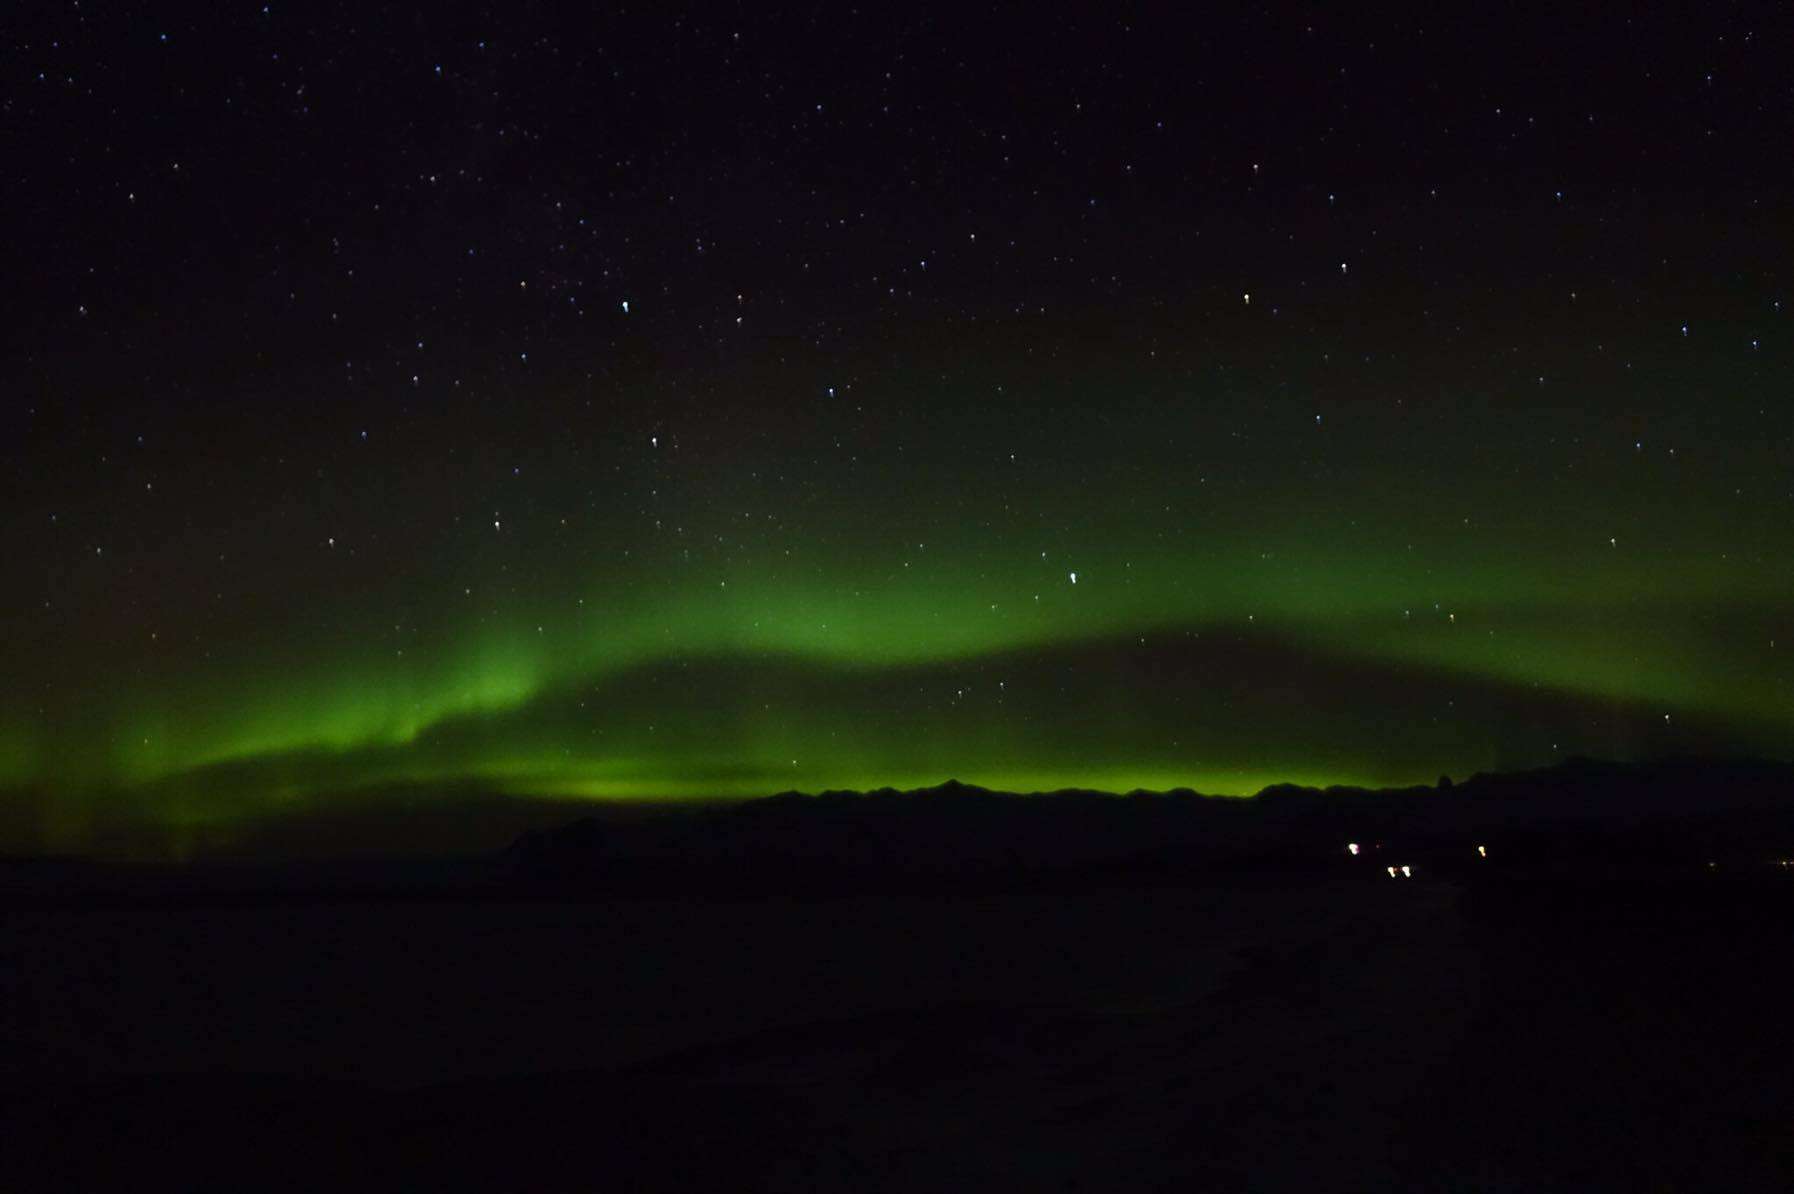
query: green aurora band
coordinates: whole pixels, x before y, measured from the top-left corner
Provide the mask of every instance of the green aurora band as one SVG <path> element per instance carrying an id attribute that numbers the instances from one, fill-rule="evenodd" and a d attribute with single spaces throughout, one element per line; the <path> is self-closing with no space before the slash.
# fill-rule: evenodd
<path id="1" fill-rule="evenodd" d="M 524 462 L 529 487 L 489 486 L 432 521 L 447 482 L 411 483 L 428 461 L 343 463 L 305 502 L 362 516 L 303 568 L 257 547 L 281 526 L 281 496 L 259 496 L 243 463 L 244 510 L 175 536 L 135 521 L 111 537 L 103 563 L 82 557 L 52 571 L 42 603 L 56 618 L 9 626 L 18 671 L 0 706 L 0 784 L 20 794 L 7 832 L 20 847 L 82 849 L 114 818 L 138 819 L 213 840 L 314 797 L 400 785 L 474 783 L 515 795 L 643 799 L 931 784 L 950 776 L 1001 789 L 1173 787 L 1242 795 L 1274 782 L 1381 785 L 1586 754 L 1718 749 L 1789 754 L 1794 711 L 1787 506 L 1736 480 L 1787 474 L 1787 440 L 1705 447 L 1699 425 L 1661 416 L 1651 452 L 1621 441 L 1600 415 L 1464 398 L 1447 431 L 1462 458 L 1397 459 L 1385 407 L 1328 408 L 1327 419 L 1226 394 L 1204 400 L 1142 382 L 1040 407 L 1000 396 L 882 425 L 819 405 L 779 430 L 575 434 Z M 204 572 L 220 541 L 234 585 L 166 580 Z"/>

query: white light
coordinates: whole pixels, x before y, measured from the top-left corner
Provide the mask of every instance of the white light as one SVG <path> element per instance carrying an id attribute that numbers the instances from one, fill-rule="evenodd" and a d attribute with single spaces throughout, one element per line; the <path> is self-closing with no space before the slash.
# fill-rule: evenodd
<path id="1" fill-rule="evenodd" d="M 1348 843 L 1347 848 L 1348 852 L 1354 856 L 1358 855 L 1360 852 L 1360 846 L 1356 843 Z"/>
<path id="2" fill-rule="evenodd" d="M 621 303 L 621 309 L 623 314 L 628 314 L 630 309 L 629 301 L 624 299 Z"/>
<path id="3" fill-rule="evenodd" d="M 1410 866 L 1405 865 L 1400 868 L 1403 877 L 1412 877 L 1412 871 Z"/>
<path id="4" fill-rule="evenodd" d="M 1397 868 L 1394 866 L 1390 866 L 1386 868 L 1390 877 L 1395 877 L 1397 873 Z"/>
<path id="5" fill-rule="evenodd" d="M 1487 857 L 1487 851 L 1486 846 L 1478 845 L 1476 848 L 1480 857 Z"/>
<path id="6" fill-rule="evenodd" d="M 1077 572 L 1073 571 L 1069 573 L 1069 579 L 1071 584 L 1076 585 L 1078 582 L 1078 576 Z"/>

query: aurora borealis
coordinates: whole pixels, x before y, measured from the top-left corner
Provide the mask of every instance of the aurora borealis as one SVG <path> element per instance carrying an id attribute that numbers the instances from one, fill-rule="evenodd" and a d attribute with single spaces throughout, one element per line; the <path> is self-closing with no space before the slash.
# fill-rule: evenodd
<path id="1" fill-rule="evenodd" d="M 1002 20 L 606 18 L 576 29 L 525 16 L 432 22 L 346 8 L 171 27 L 60 10 L 11 46 L 25 205 L 6 273 L 33 290 L 5 341 L 5 682 L 0 692 L 0 849 L 87 851 L 119 839 L 180 853 L 307 807 L 469 787 L 521 797 L 686 798 L 964 781 L 1014 790 L 1412 783 L 1567 756 L 1794 752 L 1794 584 L 1788 185 L 1769 125 L 1787 124 L 1767 34 L 1715 16 L 1713 29 L 1631 28 L 1633 55 L 1588 56 L 1609 31 L 1573 30 L 1522 78 L 1473 29 L 1090 26 L 1020 45 Z"/>

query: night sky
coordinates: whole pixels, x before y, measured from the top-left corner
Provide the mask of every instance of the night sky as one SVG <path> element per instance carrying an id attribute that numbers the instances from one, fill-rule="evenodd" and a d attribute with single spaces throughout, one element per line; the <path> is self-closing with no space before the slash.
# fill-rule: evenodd
<path id="1" fill-rule="evenodd" d="M 42 5 L 11 13 L 0 30 L 0 204 L 5 208 L 0 531 L 0 850 L 193 852 L 318 807 L 428 806 L 433 794 L 477 789 L 510 797 L 685 798 L 963 781 L 1010 789 L 1178 787 L 1240 795 L 1274 782 L 1395 785 L 1588 755 L 1794 754 L 1794 77 L 1787 6 L 1710 6 L 1672 17 L 1574 8 L 1537 25 L 1508 14 L 1371 18 L 1290 6 L 1243 17 L 1094 4 L 1076 18 L 973 7 L 633 8 L 574 20 L 540 5 Z"/>

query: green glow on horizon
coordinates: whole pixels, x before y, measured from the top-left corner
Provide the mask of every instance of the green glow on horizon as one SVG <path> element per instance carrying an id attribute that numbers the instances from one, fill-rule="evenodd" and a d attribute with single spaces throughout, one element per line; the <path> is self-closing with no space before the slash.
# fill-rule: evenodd
<path id="1" fill-rule="evenodd" d="M 520 515 L 515 547 L 488 526 L 456 531 L 387 577 L 332 586 L 215 633 L 199 612 L 176 648 L 149 645 L 134 622 L 116 643 L 55 642 L 22 666 L 30 682 L 0 696 L 0 785 L 49 793 L 41 835 L 76 845 L 114 809 L 181 826 L 244 826 L 329 794 L 400 784 L 482 783 L 517 796 L 642 799 L 931 785 L 948 778 L 1006 790 L 1176 788 L 1244 795 L 1275 783 L 1398 785 L 1573 753 L 1625 754 L 1694 744 L 1788 754 L 1794 717 L 1794 630 L 1783 623 L 1794 571 L 1775 518 L 1744 519 L 1717 494 L 1671 506 L 1648 536 L 1625 520 L 1623 458 L 1563 489 L 1512 486 L 1510 461 L 1463 474 L 1448 461 L 1390 462 L 1374 427 L 1345 445 L 1335 488 L 1295 479 L 1270 487 L 1241 467 L 1228 487 L 1148 430 L 1161 415 L 1144 397 L 1032 445 L 1049 460 L 1014 478 L 988 460 L 1007 461 L 1010 425 L 930 427 L 931 456 L 880 473 L 825 475 L 813 502 L 769 489 L 753 461 L 684 476 L 676 510 L 603 512 L 577 531 Z"/>
<path id="2" fill-rule="evenodd" d="M 993 592 L 898 588 L 875 600 L 855 596 L 848 581 L 792 596 L 775 584 L 743 584 L 715 603 L 688 596 L 655 615 L 586 632 L 576 616 L 538 622 L 541 633 L 488 634 L 470 650 L 371 667 L 361 664 L 284 674 L 272 691 L 217 691 L 202 681 L 180 699 L 115 731 L 112 767 L 76 775 L 140 783 L 195 767 L 304 749 L 342 750 L 407 744 L 443 721 L 515 710 L 546 690 L 572 683 L 601 680 L 655 660 L 657 649 L 674 658 L 726 652 L 789 655 L 868 669 L 965 660 L 1108 634 L 1164 634 L 1165 593 L 1198 589 L 1199 579 L 1164 575 L 1166 568 L 1120 566 L 1127 587 L 1115 586 L 1101 562 L 1082 570 L 1075 595 L 1065 580 L 1048 575 L 1002 590 L 1020 601 L 985 601 Z M 1718 667 L 1674 646 L 1665 627 L 1610 626 L 1572 611 L 1557 615 L 1558 626 L 1512 625 L 1500 608 L 1465 600 L 1451 623 L 1442 608 L 1403 618 L 1374 595 L 1308 588 L 1225 595 L 1228 608 L 1254 607 L 1253 620 L 1336 650 L 1624 699 L 1657 699 L 1694 711 L 1745 717 L 1775 708 L 1781 677 L 1758 668 Z M 9 773 L 55 776 L 33 749 L 29 727 L 12 726 L 0 746 Z M 1220 612 L 1220 602 L 1199 593 L 1174 611 L 1198 627 Z M 1335 601 L 1330 617 L 1321 615 L 1319 592 Z M 205 711 L 202 719 L 176 713 L 182 704 Z"/>
<path id="3" fill-rule="evenodd" d="M 795 768 L 787 773 L 769 772 L 765 777 L 738 780 L 697 789 L 670 788 L 663 781 L 539 780 L 526 777 L 495 785 L 501 790 L 522 797 L 570 797 L 592 801 L 748 799 L 794 790 L 811 796 L 827 791 L 865 792 L 888 788 L 903 791 L 933 788 L 950 779 L 992 791 L 1028 795 L 1070 790 L 1093 791 L 1122 795 L 1135 791 L 1168 792 L 1184 789 L 1215 797 L 1249 798 L 1271 786 L 1290 784 L 1315 788 L 1389 786 L 1425 783 L 1418 775 L 1406 781 L 1369 781 L 1336 775 L 1310 775 L 1279 772 L 1157 773 L 1143 771 L 1080 769 L 1044 772 L 971 771 L 949 775 L 881 773 L 863 776 L 841 771 L 814 778 Z"/>
<path id="4" fill-rule="evenodd" d="M 964 563 L 923 584 L 893 582 L 873 597 L 874 580 L 849 577 L 793 591 L 773 577 L 728 585 L 715 600 L 688 593 L 651 614 L 588 628 L 581 614 L 543 615 L 526 631 L 485 630 L 463 648 L 433 655 L 421 650 L 381 665 L 348 659 L 217 686 L 201 674 L 124 714 L 107 761 L 49 756 L 52 742 L 28 723 L 10 724 L 0 739 L 0 774 L 65 787 L 150 783 L 199 768 L 308 750 L 340 752 L 412 746 L 439 726 L 505 716 L 552 690 L 601 683 L 639 667 L 711 655 L 796 658 L 873 675 L 904 667 L 971 665 L 1105 635 L 1163 637 L 1168 614 L 1198 627 L 1224 611 L 1252 610 L 1250 624 L 1337 652 L 1613 698 L 1660 701 L 1689 713 L 1744 717 L 1787 705 L 1782 676 L 1766 666 L 1721 665 L 1674 645 L 1673 610 L 1658 620 L 1603 622 L 1580 600 L 1542 626 L 1534 613 L 1512 619 L 1499 607 L 1467 600 L 1455 611 L 1450 599 L 1406 618 L 1343 566 L 1340 585 L 1204 587 L 1201 569 L 1180 570 L 1169 560 L 1115 561 L 1084 552 L 1078 585 L 1030 563 L 1003 579 L 987 566 L 977 583 L 955 583 L 972 570 Z M 969 750 L 952 764 L 959 778 L 992 786 L 1204 787 L 1199 773 L 1097 768 L 1078 780 L 990 766 Z M 666 760 L 659 780 L 650 754 L 629 780 L 605 780 L 603 762 L 584 758 L 580 776 L 554 778 L 545 789 L 645 796 L 682 790 L 678 767 Z M 846 764 L 828 773 L 822 787 L 939 782 L 892 757 L 888 770 Z M 1303 774 L 1321 783 L 1357 782 L 1352 774 L 1301 767 L 1298 752 L 1288 773 L 1261 767 L 1241 792 Z M 484 768 L 476 756 L 464 760 L 470 774 L 540 773 L 527 757 L 504 769 Z M 714 785 L 716 795 L 764 791 L 759 767 L 753 780 Z M 752 736 L 734 746 L 752 760 Z"/>

